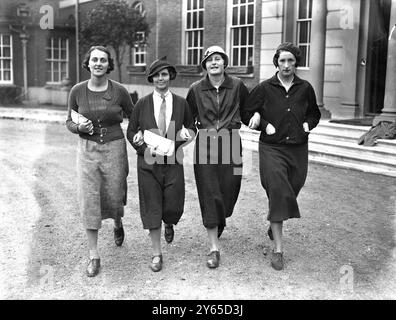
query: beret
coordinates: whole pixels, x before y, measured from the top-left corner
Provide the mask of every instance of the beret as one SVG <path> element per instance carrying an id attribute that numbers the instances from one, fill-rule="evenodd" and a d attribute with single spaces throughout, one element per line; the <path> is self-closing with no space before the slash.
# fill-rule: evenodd
<path id="1" fill-rule="evenodd" d="M 273 63 L 277 68 L 278 66 L 278 59 L 281 51 L 287 51 L 293 54 L 296 59 L 296 65 L 299 65 L 301 58 L 301 52 L 300 48 L 294 45 L 293 43 L 289 42 L 285 42 L 283 43 L 282 43 L 277 47 L 276 52 L 273 58 Z"/>

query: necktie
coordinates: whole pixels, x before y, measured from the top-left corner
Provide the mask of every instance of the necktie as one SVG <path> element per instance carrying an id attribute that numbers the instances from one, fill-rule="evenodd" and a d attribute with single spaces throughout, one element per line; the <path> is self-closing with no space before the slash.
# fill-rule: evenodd
<path id="1" fill-rule="evenodd" d="M 158 128 L 159 128 L 162 135 L 165 136 L 166 130 L 166 104 L 165 97 L 162 93 L 161 95 L 162 101 L 160 108 L 160 110 L 158 120 Z"/>

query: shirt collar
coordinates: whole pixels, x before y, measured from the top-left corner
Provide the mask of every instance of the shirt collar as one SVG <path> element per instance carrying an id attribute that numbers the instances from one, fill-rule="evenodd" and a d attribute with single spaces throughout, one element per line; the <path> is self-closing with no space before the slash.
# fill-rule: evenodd
<path id="1" fill-rule="evenodd" d="M 220 86 L 219 88 L 225 88 L 232 89 L 233 85 L 233 81 L 231 77 L 226 73 L 224 73 L 224 76 L 225 78 L 223 82 Z M 202 90 L 208 90 L 215 89 L 215 88 L 211 83 L 207 74 L 206 76 L 203 80 L 202 85 Z"/>
<path id="2" fill-rule="evenodd" d="M 157 97 L 162 98 L 162 96 L 160 95 L 163 95 L 156 90 L 154 90 L 153 93 L 153 95 Z M 167 92 L 164 93 L 165 98 L 167 98 L 169 96 L 170 92 L 169 88 L 167 91 Z"/>
<path id="3" fill-rule="evenodd" d="M 274 76 L 267 80 L 272 84 L 282 86 L 283 86 L 281 82 L 279 80 L 277 75 L 278 73 L 277 71 Z M 299 78 L 295 73 L 294 76 L 293 85 L 301 84 L 303 82 L 301 78 Z"/>

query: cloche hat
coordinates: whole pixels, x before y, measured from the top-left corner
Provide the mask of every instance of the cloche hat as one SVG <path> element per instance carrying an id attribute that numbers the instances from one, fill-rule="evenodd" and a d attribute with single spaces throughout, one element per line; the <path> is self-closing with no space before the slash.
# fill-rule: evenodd
<path id="1" fill-rule="evenodd" d="M 175 67 L 166 61 L 166 56 L 165 56 L 153 61 L 148 70 L 147 80 L 151 83 L 153 82 L 153 76 L 162 70 L 166 68 L 169 70 L 170 76 L 170 80 L 172 80 L 176 78 L 176 76 L 177 72 Z"/>
<path id="2" fill-rule="evenodd" d="M 202 68 L 206 70 L 206 61 L 211 55 L 216 53 L 221 55 L 223 57 L 224 61 L 224 67 L 225 69 L 228 65 L 228 57 L 224 50 L 219 46 L 215 46 L 217 45 L 213 46 L 210 46 L 205 52 L 203 57 L 201 61 L 201 64 Z"/>

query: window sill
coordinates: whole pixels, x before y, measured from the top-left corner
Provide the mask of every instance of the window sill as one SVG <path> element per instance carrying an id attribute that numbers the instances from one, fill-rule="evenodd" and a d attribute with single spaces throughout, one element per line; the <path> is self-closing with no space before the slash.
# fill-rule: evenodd
<path id="1" fill-rule="evenodd" d="M 45 89 L 54 90 L 59 90 L 63 87 L 61 83 L 60 82 L 58 83 L 46 83 L 44 87 Z"/>
<path id="2" fill-rule="evenodd" d="M 126 67 L 129 75 L 134 74 L 142 75 L 146 73 L 146 66 L 136 66 L 130 65 Z"/>
<path id="3" fill-rule="evenodd" d="M 202 76 L 202 67 L 199 65 L 176 65 L 176 69 L 179 74 L 190 75 L 195 75 Z"/>
<path id="4" fill-rule="evenodd" d="M 254 67 L 252 66 L 229 66 L 226 68 L 226 72 L 229 74 L 235 75 L 239 77 L 254 77 Z"/>

